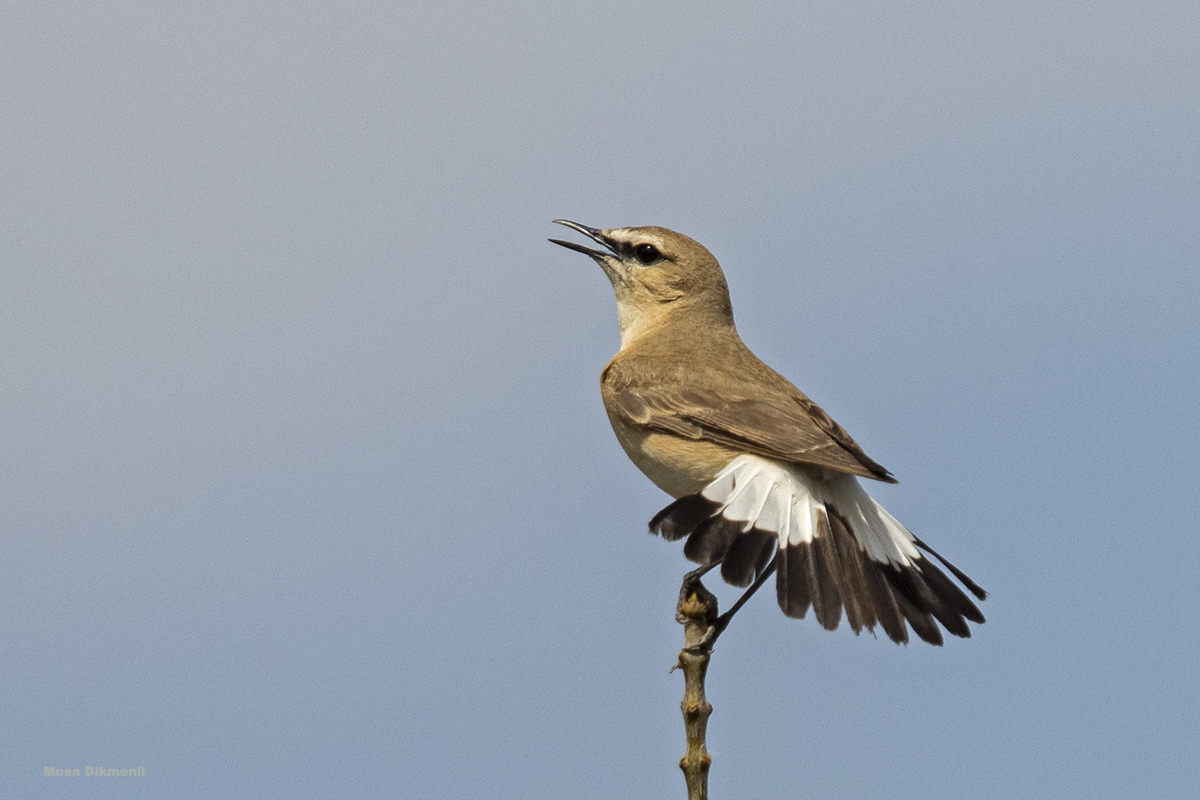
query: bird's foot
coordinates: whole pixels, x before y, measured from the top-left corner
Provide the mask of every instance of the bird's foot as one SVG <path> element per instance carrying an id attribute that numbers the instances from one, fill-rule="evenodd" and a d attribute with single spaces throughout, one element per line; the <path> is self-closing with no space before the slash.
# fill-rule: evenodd
<path id="1" fill-rule="evenodd" d="M 709 565 L 690 572 L 684 576 L 677 605 L 676 616 L 677 621 L 685 626 L 685 652 L 696 654 L 711 652 L 712 647 L 724 626 L 720 622 L 717 597 L 705 588 L 700 578 L 716 565 Z"/>

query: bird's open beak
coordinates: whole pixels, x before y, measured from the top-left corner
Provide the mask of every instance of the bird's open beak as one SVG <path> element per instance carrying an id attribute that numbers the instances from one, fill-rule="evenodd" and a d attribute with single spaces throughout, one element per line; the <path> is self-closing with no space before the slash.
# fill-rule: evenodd
<path id="1" fill-rule="evenodd" d="M 557 218 L 553 223 L 563 225 L 579 232 L 605 247 L 607 252 L 588 247 L 569 241 L 554 239 L 548 240 L 554 243 L 589 256 L 595 259 L 604 259 L 611 253 L 615 254 L 615 249 L 603 235 L 600 229 L 590 227 L 571 221 Z"/>

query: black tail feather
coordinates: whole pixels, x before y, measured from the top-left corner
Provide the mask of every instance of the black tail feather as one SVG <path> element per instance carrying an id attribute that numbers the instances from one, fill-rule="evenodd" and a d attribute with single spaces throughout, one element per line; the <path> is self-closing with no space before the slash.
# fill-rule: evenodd
<path id="1" fill-rule="evenodd" d="M 936 558 L 965 586 L 980 600 L 985 600 L 987 597 L 987 592 L 974 582 L 963 572 L 918 538 L 914 537 L 914 540 L 917 546 Z M 984 621 L 980 618 L 979 622 Z"/>
<path id="2" fill-rule="evenodd" d="M 650 530 L 671 542 L 686 538 L 684 553 L 689 560 L 705 565 L 721 564 L 721 576 L 731 585 L 743 587 L 751 584 L 777 554 L 776 594 L 779 607 L 788 617 L 803 618 L 812 606 L 818 623 L 830 630 L 838 628 L 844 608 L 849 625 L 857 634 L 864 628 L 873 632 L 878 623 L 888 638 L 897 643 L 908 643 L 910 628 L 921 640 L 940 646 L 943 642 L 942 629 L 955 636 L 967 639 L 972 634 L 967 622 L 984 623 L 984 617 L 972 600 L 933 563 L 922 556 L 911 557 L 907 563 L 879 563 L 868 556 L 845 517 L 829 505 L 819 514 L 813 541 L 786 542 L 777 548 L 778 535 L 723 516 L 723 506 L 696 493 L 674 501 L 651 519 Z M 965 574 L 917 538 L 915 545 L 935 558 L 981 601 L 988 595 Z"/>

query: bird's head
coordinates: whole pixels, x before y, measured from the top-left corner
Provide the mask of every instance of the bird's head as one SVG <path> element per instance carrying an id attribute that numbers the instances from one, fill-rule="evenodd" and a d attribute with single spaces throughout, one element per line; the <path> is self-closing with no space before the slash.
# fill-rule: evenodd
<path id="1" fill-rule="evenodd" d="M 623 347 L 645 332 L 675 318 L 676 314 L 686 314 L 697 322 L 733 326 L 733 320 L 727 284 L 718 261 L 705 247 L 688 237 L 666 228 L 654 226 L 599 229 L 560 219 L 553 221 L 577 231 L 603 246 L 603 250 L 568 241 L 554 239 L 550 241 L 589 256 L 601 266 L 612 284 L 616 296 Z"/>

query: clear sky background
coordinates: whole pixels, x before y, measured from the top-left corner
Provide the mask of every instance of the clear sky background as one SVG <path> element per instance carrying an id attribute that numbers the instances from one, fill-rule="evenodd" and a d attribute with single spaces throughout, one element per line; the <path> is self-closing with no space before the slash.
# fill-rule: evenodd
<path id="1" fill-rule="evenodd" d="M 816 3 L 59 3 L 6 4 L 0 25 L 0 777 L 6 797 L 683 798 L 682 676 L 668 673 L 683 639 L 672 613 L 685 562 L 680 547 L 647 535 L 645 522 L 668 501 L 621 453 L 602 410 L 597 376 L 619 343 L 612 289 L 593 262 L 548 243 L 556 216 L 602 227 L 663 224 L 704 242 L 725 265 L 742 338 L 846 427 L 901 483 L 868 487 L 898 518 L 992 592 L 974 639 L 905 646 L 782 617 L 769 592 L 749 604 L 719 644 L 709 675 L 714 798 L 1126 798 L 1200 795 L 1199 503 L 1200 463 L 1200 6 L 1193 2 Z M 46 767 L 145 766 L 140 779 L 43 778 Z"/>

